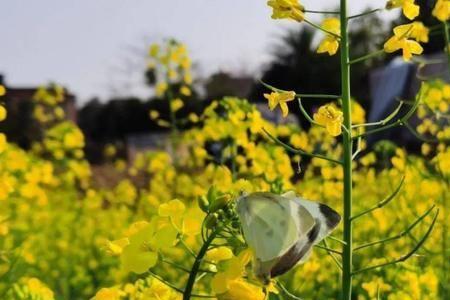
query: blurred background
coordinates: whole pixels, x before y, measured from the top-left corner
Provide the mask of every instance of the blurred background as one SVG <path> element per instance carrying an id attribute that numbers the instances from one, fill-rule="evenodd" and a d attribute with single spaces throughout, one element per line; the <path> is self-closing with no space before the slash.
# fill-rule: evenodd
<path id="1" fill-rule="evenodd" d="M 149 110 L 156 110 L 163 116 L 169 112 L 167 101 L 156 96 L 153 85 L 148 82 L 147 61 L 149 45 L 173 38 L 187 46 L 193 63 L 192 93 L 177 114 L 182 118 L 193 112 L 199 114 L 212 100 L 227 96 L 246 98 L 259 106 L 265 117 L 277 122 L 298 122 L 305 127 L 296 109 L 291 109 L 292 114 L 286 121 L 275 112 L 269 112 L 263 94 L 268 91 L 259 83 L 260 79 L 278 88 L 306 93 L 339 94 L 339 55 L 329 57 L 316 54 L 315 50 L 321 35 L 305 24 L 270 19 L 270 9 L 263 0 L 189 0 L 135 0 L 131 2 L 115 0 L 77 1 L 48 0 L 32 1 L 4 1 L 0 15 L 0 35 L 4 44 L 0 48 L 0 84 L 6 87 L 6 95 L 0 100 L 6 105 L 9 115 L 0 130 L 7 134 L 9 140 L 25 148 L 30 148 L 39 130 L 32 117 L 33 108 L 32 99 L 39 86 L 54 83 L 62 84 L 66 91 L 63 107 L 66 117 L 79 125 L 86 137 L 86 154 L 89 161 L 95 164 L 102 164 L 105 145 L 115 144 L 124 158 L 138 151 L 162 146 L 156 142 L 168 132 L 149 117 Z M 404 63 L 395 53 L 355 65 L 352 71 L 352 95 L 366 110 L 366 116 L 369 121 L 378 120 L 389 114 L 398 99 L 408 99 L 417 92 L 420 76 L 448 77 L 446 62 L 424 66 Z M 392 11 L 377 13 L 365 18 L 351 21 L 351 55 L 356 58 L 380 49 L 395 25 L 408 22 L 397 9 Z M 369 142 L 388 138 L 414 151 L 418 149 L 418 142 L 406 131 L 399 130 L 375 136 Z M 444 42 L 441 34 L 431 36 L 425 47 L 424 55 L 431 58 L 443 57 Z M 350 2 L 351 14 L 385 6 L 385 1 L 356 0 Z M 300 1 L 307 9 L 334 10 L 338 4 L 337 0 Z M 426 26 L 434 26 L 437 21 L 430 17 L 433 1 L 422 0 L 420 19 Z M 311 111 L 325 101 L 308 101 L 306 105 Z M 309 14 L 308 19 L 320 24 L 321 15 Z"/>

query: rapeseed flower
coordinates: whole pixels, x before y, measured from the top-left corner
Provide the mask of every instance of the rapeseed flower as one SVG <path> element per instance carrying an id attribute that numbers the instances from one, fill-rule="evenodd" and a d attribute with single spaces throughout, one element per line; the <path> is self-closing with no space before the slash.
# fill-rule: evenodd
<path id="1" fill-rule="evenodd" d="M 0 105 L 0 121 L 4 121 L 6 119 L 7 115 L 7 111 L 3 105 Z"/>
<path id="2" fill-rule="evenodd" d="M 144 273 L 154 266 L 155 266 L 158 260 L 158 251 L 165 248 L 171 247 L 174 245 L 177 235 L 176 231 L 171 224 L 157 218 L 154 218 L 152 222 L 145 225 L 135 233 L 128 237 L 130 243 L 124 247 L 121 254 L 121 259 L 122 265 L 125 271 L 131 271 L 138 274 Z"/>
<path id="3" fill-rule="evenodd" d="M 155 92 L 157 97 L 162 97 L 164 95 L 168 88 L 168 84 L 165 82 L 160 82 L 156 85 L 155 90 Z"/>
<path id="4" fill-rule="evenodd" d="M 327 33 L 325 37 L 318 46 L 317 53 L 327 53 L 330 55 L 335 55 L 339 47 L 339 40 L 338 36 L 340 36 L 340 20 L 336 18 L 328 18 L 323 20 L 321 27 L 325 30 L 334 34 L 334 35 Z"/>
<path id="5" fill-rule="evenodd" d="M 184 106 L 184 102 L 179 98 L 175 98 L 177 99 L 173 99 L 170 104 L 171 108 L 171 109 L 173 112 L 177 112 L 179 110 Z"/>
<path id="6" fill-rule="evenodd" d="M 208 251 L 206 255 L 206 258 L 210 261 L 218 262 L 221 261 L 230 259 L 233 257 L 233 253 L 231 249 L 227 247 L 223 246 L 221 247 L 215 248 Z"/>
<path id="7" fill-rule="evenodd" d="M 320 125 L 324 126 L 330 135 L 334 136 L 338 136 L 342 133 L 342 129 L 343 115 L 342 111 L 338 110 L 335 106 L 331 104 L 327 104 L 319 108 L 318 112 L 313 115 L 314 120 Z"/>
<path id="8" fill-rule="evenodd" d="M 269 0 L 267 3 L 268 6 L 272 7 L 273 11 L 271 18 L 274 19 L 289 19 L 300 22 L 304 21 L 304 7 L 300 4 L 298 0 Z"/>
<path id="9" fill-rule="evenodd" d="M 438 0 L 435 5 L 434 9 L 432 11 L 432 15 L 436 17 L 439 20 L 443 22 L 445 22 L 449 19 L 450 15 L 450 1 L 448 0 Z"/>
<path id="10" fill-rule="evenodd" d="M 283 117 L 285 117 L 288 115 L 289 111 L 287 104 L 287 102 L 291 101 L 295 99 L 295 92 L 291 91 L 285 91 L 281 92 L 272 92 L 269 94 L 264 94 L 264 96 L 268 101 L 269 109 L 273 111 L 276 107 L 278 105 L 280 106 L 282 113 Z"/>
<path id="11" fill-rule="evenodd" d="M 399 38 L 409 37 L 414 39 L 418 42 L 427 43 L 429 40 L 429 29 L 421 22 L 416 21 L 409 24 L 406 24 L 397 26 L 393 29 L 394 33 L 394 35 L 398 37 Z"/>
<path id="12" fill-rule="evenodd" d="M 386 5 L 387 10 L 388 9 L 392 9 L 401 7 L 404 15 L 409 19 L 411 20 L 415 18 L 419 15 L 420 9 L 419 5 L 414 4 L 415 0 L 389 0 Z"/>
<path id="13" fill-rule="evenodd" d="M 117 288 L 103 288 L 99 290 L 92 299 L 93 300 L 120 300 L 125 294 L 124 292 Z"/>
<path id="14" fill-rule="evenodd" d="M 384 45 L 384 51 L 388 53 L 392 53 L 398 50 L 402 50 L 403 59 L 408 62 L 412 57 L 414 55 L 418 55 L 422 54 L 423 50 L 422 46 L 417 42 L 413 40 L 408 39 L 405 37 L 399 37 L 395 35 L 394 34 Z"/>

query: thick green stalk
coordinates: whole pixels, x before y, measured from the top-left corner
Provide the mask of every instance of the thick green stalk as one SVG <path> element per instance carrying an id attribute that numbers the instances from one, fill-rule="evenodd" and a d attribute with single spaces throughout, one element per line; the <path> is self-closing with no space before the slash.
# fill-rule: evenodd
<path id="1" fill-rule="evenodd" d="M 449 47 L 450 43 L 449 29 L 447 23 L 448 22 L 443 22 L 444 35 L 446 44 L 445 47 L 447 55 L 448 63 L 448 67 L 450 72 L 450 51 Z"/>
<path id="2" fill-rule="evenodd" d="M 448 228 L 448 222 L 444 221 L 442 227 L 443 225 L 442 232 L 442 248 L 443 262 L 442 295 L 442 299 L 448 299 L 449 293 L 449 287 L 450 287 L 448 275 L 450 265 L 448 257 L 450 253 L 448 247 L 448 234 L 447 236 Z M 442 194 L 442 208 L 444 216 L 447 216 L 448 212 L 448 198 L 447 200 L 448 195 L 449 185 L 447 180 L 446 180 Z"/>
<path id="3" fill-rule="evenodd" d="M 173 95 L 170 85 L 167 91 L 167 94 L 169 105 L 170 129 L 170 136 L 172 156 L 174 166 L 178 166 L 178 157 L 176 154 L 177 145 L 178 139 L 178 130 L 176 116 L 175 112 L 173 109 Z M 167 82 L 170 82 L 168 78 L 167 77 Z"/>
<path id="4" fill-rule="evenodd" d="M 448 274 L 449 264 L 448 260 L 448 256 L 447 233 L 448 229 L 447 226 L 447 222 L 444 222 L 442 233 L 442 242 L 443 264 L 443 286 L 442 293 L 443 299 L 447 299 L 449 291 Z M 449 73 L 450 71 L 450 43 L 449 28 L 447 22 L 443 22 L 443 27 L 446 46 L 445 44 L 445 50 L 447 54 Z M 442 204 L 444 212 L 444 216 L 447 215 L 447 197 L 446 193 L 449 185 L 447 180 L 447 184 L 444 188 L 443 197 L 443 202 Z"/>
<path id="5" fill-rule="evenodd" d="M 343 167 L 344 171 L 343 208 L 343 223 L 344 227 L 343 240 L 346 242 L 343 246 L 342 275 L 342 300 L 351 300 L 352 288 L 352 221 L 351 217 L 352 213 L 352 137 L 351 129 L 352 127 L 351 112 L 350 87 L 350 69 L 349 56 L 348 33 L 347 4 L 347 0 L 340 0 L 340 25 L 341 30 L 340 53 L 341 75 L 341 83 L 342 105 L 344 120 L 344 126 L 350 130 L 343 132 Z"/>
<path id="6" fill-rule="evenodd" d="M 183 300 L 190 300 L 197 275 L 199 271 L 201 263 L 210 245 L 213 241 L 220 230 L 221 229 L 216 229 L 216 230 L 212 232 L 200 249 L 196 257 L 193 265 L 190 272 L 186 286 L 184 290 L 183 296 Z"/>

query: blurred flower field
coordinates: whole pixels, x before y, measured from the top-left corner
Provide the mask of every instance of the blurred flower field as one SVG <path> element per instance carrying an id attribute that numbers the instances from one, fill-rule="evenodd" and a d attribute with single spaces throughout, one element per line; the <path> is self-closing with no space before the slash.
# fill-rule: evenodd
<path id="1" fill-rule="evenodd" d="M 343 215 L 344 164 L 340 163 L 345 150 L 341 140 L 343 134 L 356 136 L 351 167 L 353 191 L 353 299 L 445 299 L 449 288 L 448 206 L 450 171 L 449 125 L 450 85 L 436 78 L 423 83 L 415 99 L 405 99 L 398 110 L 376 125 L 407 124 L 422 142 L 420 153 L 408 153 L 405 148 L 390 141 L 380 141 L 368 149 L 364 139 L 370 132 L 364 109 L 355 100 L 351 100 L 351 128 L 346 128 L 342 102 L 331 100 L 309 116 L 312 126 L 306 130 L 295 124 L 274 124 L 263 118 L 256 106 L 243 99 L 228 97 L 214 100 L 200 115 L 192 113 L 185 119 L 179 119 L 177 113 L 184 105 L 192 90 L 191 63 L 185 46 L 175 41 L 150 46 L 148 68 L 156 93 L 167 98 L 170 109 L 169 120 L 162 119 L 158 111 L 149 111 L 149 118 L 170 131 L 169 148 L 163 150 L 138 153 L 132 161 L 122 160 L 113 144 L 104 149 L 109 162 L 104 168 L 116 179 L 107 186 L 100 184 L 84 155 L 85 139 L 77 125 L 66 120 L 60 105 L 64 99 L 64 89 L 56 84 L 43 87 L 34 96 L 34 117 L 43 129 L 41 139 L 28 151 L 21 150 L 0 132 L 0 299 L 100 299 L 181 299 L 197 265 L 190 297 L 220 299 L 341 299 L 342 245 L 343 223 L 322 243 L 316 244 L 309 260 L 266 285 L 254 278 L 251 265 L 255 258 L 242 235 L 240 221 L 234 210 L 234 202 L 242 194 L 263 191 L 279 194 L 291 191 L 304 198 L 324 203 Z M 267 98 L 269 109 L 281 109 L 284 116 L 290 113 L 286 102 L 298 100 L 302 110 L 302 98 L 292 91 L 282 91 L 268 85 L 268 93 L 260 96 Z M 406 61 L 418 52 L 415 44 L 399 41 L 412 31 L 400 29 L 385 45 L 386 53 L 402 49 Z M 304 21 L 304 8 L 295 6 L 291 16 L 284 14 L 283 7 L 298 1 L 268 1 L 275 13 L 274 17 Z M 317 51 L 333 55 L 338 51 L 339 39 L 329 33 Z M 324 22 L 327 31 L 339 36 L 339 20 Z M 8 112 L 0 104 L 0 122 L 7 118 Z M 407 121 L 412 116 L 419 121 L 413 128 Z M 180 131 L 179 124 L 189 124 L 189 129 Z M 410 16 L 411 8 L 404 4 L 403 8 Z"/>

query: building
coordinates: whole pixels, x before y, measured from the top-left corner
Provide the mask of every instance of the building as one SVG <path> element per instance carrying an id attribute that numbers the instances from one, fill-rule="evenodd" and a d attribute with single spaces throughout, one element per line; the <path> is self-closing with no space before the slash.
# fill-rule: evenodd
<path id="1" fill-rule="evenodd" d="M 422 57 L 424 61 L 433 62 L 425 65 L 404 62 L 400 57 L 393 60 L 387 65 L 374 70 L 370 73 L 370 89 L 371 109 L 368 118 L 368 122 L 376 122 L 385 118 L 391 114 L 399 104 L 399 100 L 408 100 L 412 101 L 419 90 L 422 81 L 431 78 L 440 78 L 445 81 L 449 82 L 450 76 L 448 69 L 447 56 L 443 53 L 439 53 Z M 420 141 L 404 127 L 399 127 L 372 135 L 368 138 L 368 142 L 371 144 L 382 139 L 388 139 L 393 141 L 398 145 L 415 148 L 419 145 Z M 418 123 L 418 119 L 414 117 L 410 119 L 410 123 L 414 128 Z M 399 114 L 400 117 L 408 110 L 409 106 L 404 105 L 402 110 Z"/>
<path id="2" fill-rule="evenodd" d="M 6 94 L 0 98 L 0 103 L 5 106 L 8 112 L 8 116 L 4 122 L 0 123 L 0 131 L 5 133 L 10 141 L 15 143 L 22 147 L 26 148 L 30 147 L 32 141 L 33 141 L 40 136 L 40 129 L 37 123 L 33 118 L 33 97 L 39 87 L 35 86 L 14 86 L 5 81 L 5 77 L 0 74 L 0 85 L 6 86 Z M 62 104 L 62 108 L 64 109 L 66 118 L 76 123 L 77 121 L 76 96 L 66 90 L 64 102 Z"/>
<path id="3" fill-rule="evenodd" d="M 5 86 L 7 91 L 6 94 L 0 101 L 4 102 L 9 109 L 9 113 L 13 114 L 17 109 L 23 102 L 31 101 L 34 95 L 39 87 L 28 87 L 24 86 L 22 87 L 18 86 L 10 85 L 5 81 L 4 75 L 0 74 L 0 85 Z M 62 106 L 66 114 L 66 118 L 76 123 L 77 119 L 76 99 L 75 95 L 66 90 L 65 100 Z"/>

